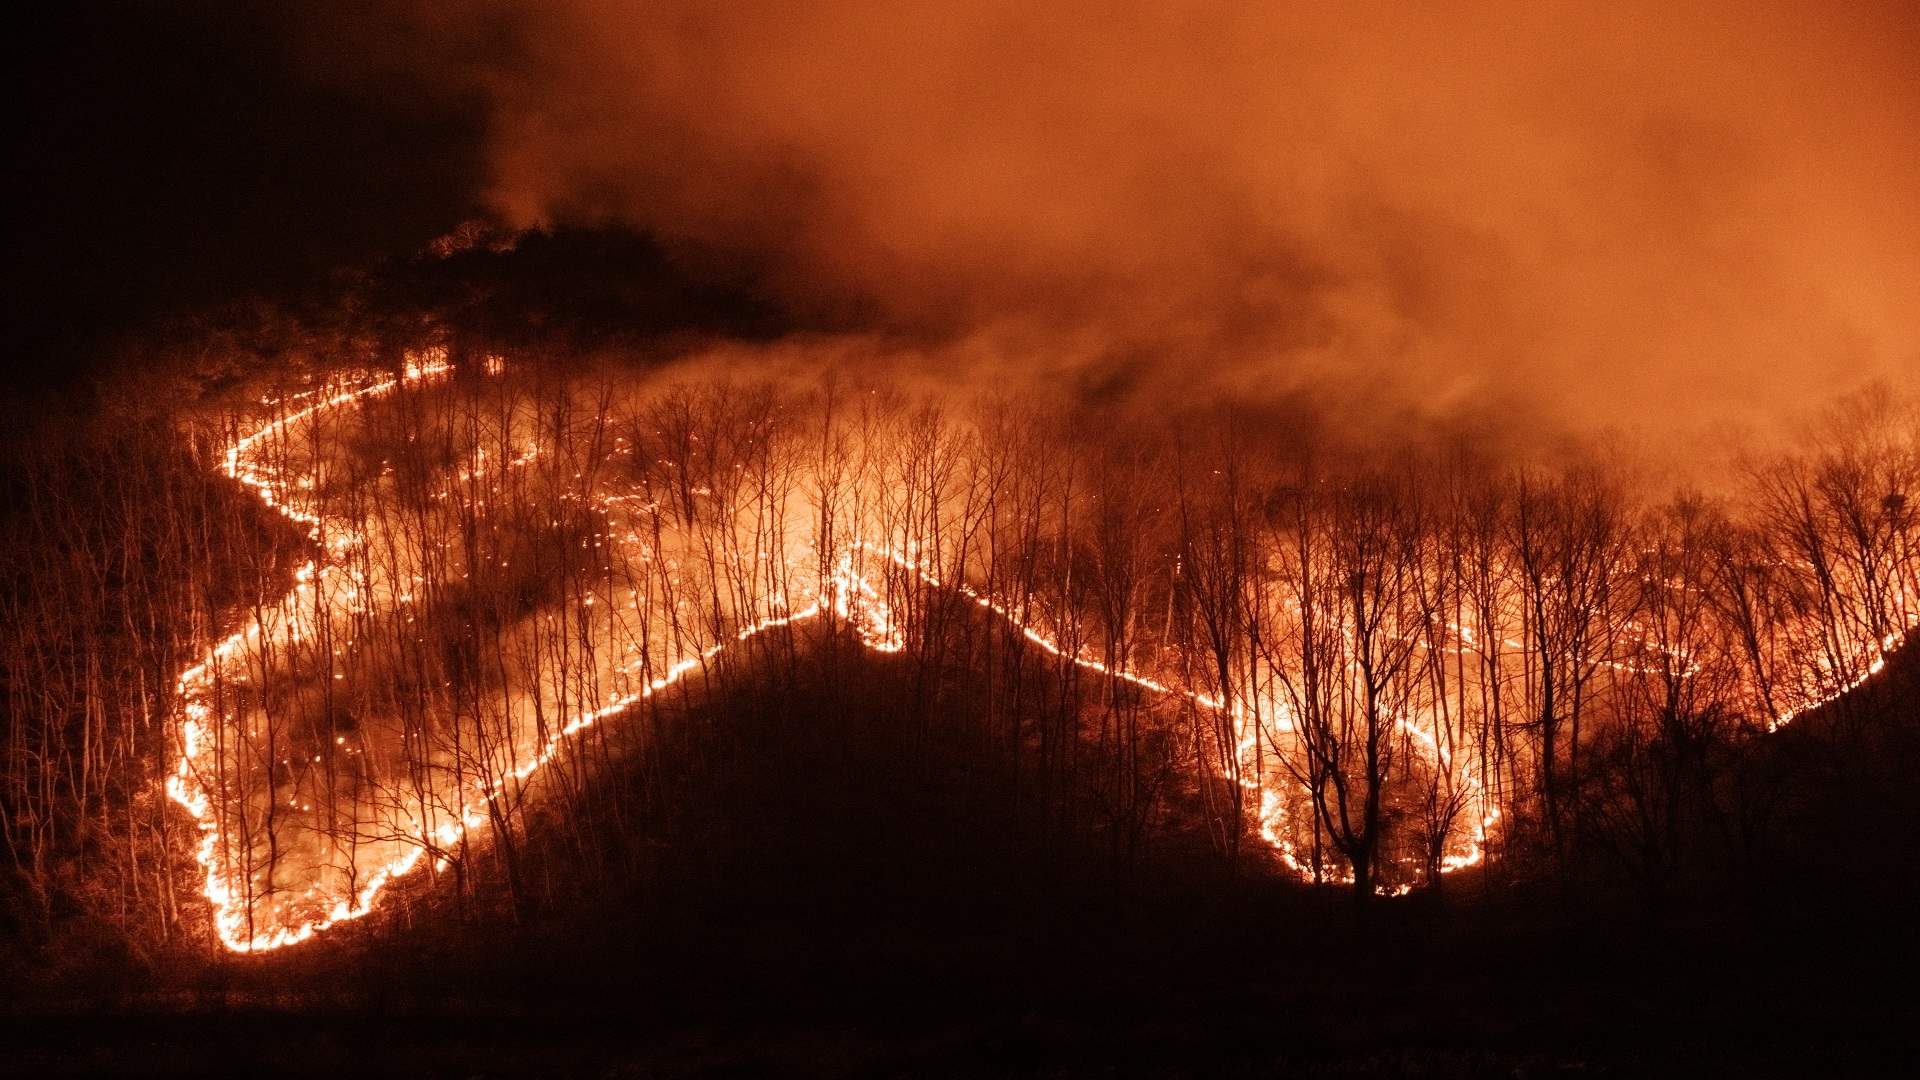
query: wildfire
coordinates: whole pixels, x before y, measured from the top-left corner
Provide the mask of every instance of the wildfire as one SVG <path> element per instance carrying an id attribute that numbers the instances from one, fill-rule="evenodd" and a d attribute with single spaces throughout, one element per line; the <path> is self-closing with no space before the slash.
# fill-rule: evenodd
<path id="1" fill-rule="evenodd" d="M 489 822 L 484 806 L 501 794 L 508 779 L 525 780 L 546 765 L 574 735 L 701 670 L 728 646 L 724 640 L 673 663 L 634 692 L 615 695 L 606 706 L 574 716 L 550 735 L 531 757 L 479 789 L 477 796 L 439 823 L 418 833 L 419 840 L 374 866 L 351 894 L 330 898 L 310 887 L 295 908 L 303 913 L 282 924 L 258 928 L 249 889 L 229 873 L 219 814 L 201 772 L 213 750 L 208 728 L 217 721 L 210 699 L 220 669 L 263 638 L 264 618 L 211 645 L 204 660 L 183 671 L 176 682 L 179 719 L 177 764 L 165 782 L 168 795 L 195 818 L 202 837 L 195 855 L 205 874 L 203 892 L 214 907 L 214 927 L 221 943 L 234 952 L 264 951 L 298 944 L 335 925 L 368 915 L 386 886 L 417 868 L 434 844 L 445 849 Z M 278 410 L 273 420 L 235 441 L 224 454 L 223 472 L 318 542 L 325 536 L 325 562 L 310 560 L 295 571 L 293 589 L 279 602 L 277 623 L 290 640 L 310 631 L 304 602 L 322 577 L 345 574 L 356 582 L 340 595 L 350 603 L 365 591 L 348 558 L 368 540 L 340 522 L 329 522 L 299 502 L 295 492 L 314 490 L 313 477 L 283 478 L 261 464 L 251 451 L 286 435 L 292 427 L 327 411 L 359 405 L 401 389 L 444 378 L 452 369 L 442 353 L 411 359 L 400 377 L 353 380 L 263 404 Z M 746 641 L 766 631 L 812 620 L 828 609 L 853 626 L 867 647 L 884 652 L 899 652 L 905 645 L 878 590 L 855 570 L 852 552 L 841 557 L 814 603 L 788 614 L 769 616 L 735 632 L 732 641 Z M 489 473 L 484 454 L 457 476 L 466 483 Z M 539 455 L 538 446 L 506 461 L 507 468 L 525 467 Z M 485 364 L 489 375 L 505 370 L 498 357 Z"/>
<path id="2" fill-rule="evenodd" d="M 320 915 L 290 926 L 277 926 L 263 931 L 252 929 L 244 892 L 226 873 L 219 816 L 197 770 L 211 748 L 208 725 L 216 721 L 210 699 L 219 669 L 262 635 L 264 620 L 258 620 L 211 646 L 205 660 L 183 671 L 175 684 L 179 715 L 179 758 L 166 784 L 167 794 L 195 818 L 202 835 L 195 855 L 205 874 L 203 892 L 214 907 L 214 928 L 223 945 L 235 951 L 255 951 L 297 944 L 337 923 L 366 915 L 387 882 L 410 871 L 423 853 L 416 848 L 375 869 L 353 895 L 337 899 Z M 292 490 L 310 489 L 311 483 L 290 483 L 259 468 L 250 452 L 257 446 L 318 414 L 392 393 L 406 385 L 442 377 L 452 370 L 443 355 L 410 360 L 400 377 L 352 380 L 290 397 L 282 404 L 269 399 L 262 403 L 282 410 L 272 421 L 235 441 L 224 454 L 223 472 L 287 519 L 306 527 L 309 538 L 320 542 L 324 534 L 322 517 L 292 502 Z M 297 634 L 303 599 L 320 575 L 338 572 L 355 539 L 349 534 L 337 534 L 323 546 L 327 563 L 310 560 L 296 570 L 294 587 L 278 605 L 289 634 Z"/>
<path id="3" fill-rule="evenodd" d="M 232 441 L 221 462 L 224 474 L 304 532 L 316 547 L 279 601 L 257 612 L 242 628 L 213 643 L 176 680 L 177 756 L 165 791 L 194 818 L 201 835 L 195 852 L 220 943 L 238 953 L 287 947 L 373 910 L 387 887 L 424 865 L 445 866 L 453 847 L 491 826 L 490 806 L 555 759 L 576 735 L 709 668 L 726 650 L 764 634 L 832 614 L 876 652 L 903 652 L 908 640 L 884 589 L 867 572 L 871 566 L 966 599 L 1039 651 L 1080 669 L 1225 718 L 1232 731 L 1234 764 L 1220 779 L 1237 785 L 1253 807 L 1251 829 L 1290 872 L 1313 882 L 1352 880 L 1338 864 L 1297 851 L 1290 800 L 1300 781 L 1277 764 L 1279 744 L 1299 722 L 1288 702 L 1270 695 L 1212 694 L 1096 657 L 1020 614 L 1024 607 L 946 574 L 912 545 L 858 538 L 827 555 L 813 586 L 792 566 L 822 559 L 817 545 L 795 560 L 770 541 L 757 544 L 752 558 L 787 563 L 785 578 L 801 579 L 793 609 L 780 589 L 740 600 L 738 624 L 656 666 L 652 651 L 630 643 L 606 675 L 597 705 L 567 709 L 564 722 L 539 724 L 534 742 L 506 747 L 508 759 L 476 778 L 455 771 L 456 783 L 417 792 L 356 854 L 349 869 L 316 870 L 297 888 L 257 879 L 247 835 L 235 835 L 234 793 L 223 778 L 246 715 L 222 695 L 245 683 L 259 655 L 354 633 L 383 591 L 398 609 L 420 604 L 416 589 L 424 575 L 375 570 L 365 555 L 386 540 L 366 525 L 325 512 L 320 462 L 289 470 L 286 448 L 304 427 L 402 391 L 417 391 L 446 379 L 454 369 L 441 351 L 410 357 L 400 374 L 351 376 L 286 398 L 262 401 L 272 419 Z M 1485 777 L 1414 710 L 1399 710 L 1391 723 L 1462 806 L 1463 834 L 1446 833 L 1435 867 L 1444 874 L 1481 863 L 1503 814 Z M 658 495 L 591 490 L 592 506 L 608 530 L 593 540 L 672 565 L 660 531 Z M 490 454 L 477 446 L 432 499 L 459 509 L 467 489 L 499 483 L 553 457 L 553 448 L 531 441 Z M 1815 680 L 1826 692 L 1792 704 L 1771 721 L 1777 727 L 1877 674 L 1905 635 L 1893 634 L 1871 644 L 1863 675 Z M 1522 642 L 1453 622 L 1423 646 L 1438 651 L 1482 649 L 1492 640 L 1519 651 Z M 610 605 L 609 619 L 647 620 L 637 595 L 622 605 L 610 591 L 573 596 L 580 610 Z M 1664 660 L 1681 679 L 1695 677 L 1694 658 L 1669 655 Z M 1646 671 L 1637 661 L 1597 660 L 1626 674 Z M 285 800 L 287 813 L 315 812 L 296 792 Z M 679 493 L 689 506 L 714 494 L 702 486 Z M 350 756 L 360 751 L 340 734 L 330 747 Z M 499 376 L 506 364 L 489 357 L 482 370 Z M 1405 893 L 1411 883 L 1380 884 L 1382 893 Z M 633 447 L 618 442 L 612 456 L 632 455 Z"/>

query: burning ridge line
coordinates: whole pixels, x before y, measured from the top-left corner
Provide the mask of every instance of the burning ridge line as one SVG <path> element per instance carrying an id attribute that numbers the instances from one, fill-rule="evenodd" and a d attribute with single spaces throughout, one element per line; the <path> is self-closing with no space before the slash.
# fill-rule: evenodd
<path id="1" fill-rule="evenodd" d="M 220 819 L 200 772 L 214 710 L 209 702 L 218 668 L 264 632 L 261 618 L 209 646 L 205 659 L 183 670 L 176 682 L 178 758 L 165 783 L 167 795 L 193 816 L 202 838 L 194 854 L 204 873 L 203 893 L 213 905 L 215 933 L 224 947 L 238 953 L 269 951 L 305 942 L 328 928 L 369 915 L 387 886 L 415 870 L 436 843 L 443 849 L 486 827 L 486 806 L 506 792 L 508 781 L 526 780 L 557 756 L 574 735 L 684 680 L 731 646 L 775 629 L 807 622 L 830 610 L 852 624 L 867 648 L 898 653 L 906 646 L 887 602 L 855 565 L 855 554 L 870 553 L 935 589 L 950 589 L 1015 629 L 1027 643 L 1074 666 L 1159 695 L 1177 697 L 1233 718 L 1241 767 L 1233 779 L 1259 801 L 1255 819 L 1260 837 L 1292 872 L 1311 882 L 1351 882 L 1351 874 L 1308 866 L 1278 826 L 1287 807 L 1279 786 L 1244 764 L 1262 733 L 1248 722 L 1246 703 L 1174 686 L 1139 672 L 1082 655 L 1020 619 L 1007 605 L 963 582 L 947 583 L 904 549 L 858 540 L 838 560 L 813 602 L 797 610 L 766 617 L 673 664 L 635 691 L 615 695 L 605 706 L 575 715 L 546 739 L 533 755 L 480 789 L 450 820 L 421 831 L 417 844 L 372 869 L 350 895 L 340 897 L 320 915 L 263 930 L 253 929 L 250 900 L 223 867 Z M 300 631 L 298 602 L 322 577 L 351 572 L 345 557 L 366 540 L 344 525 L 330 531 L 322 516 L 294 503 L 292 489 L 312 486 L 308 477 L 290 482 L 257 465 L 248 454 L 255 446 L 329 410 L 349 407 L 445 378 L 454 370 L 441 350 L 411 356 L 400 375 L 352 377 L 284 398 L 281 405 L 300 404 L 240 438 L 226 450 L 221 471 L 286 519 L 302 526 L 321 550 L 296 571 L 294 586 L 277 605 L 284 631 L 297 640 Z M 1438 870 L 1447 873 L 1484 862 L 1490 831 L 1503 815 L 1470 766 L 1453 773 L 1453 755 L 1444 751 L 1433 731 L 1402 715 L 1397 726 L 1468 790 L 1475 828 L 1467 848 L 1444 853 Z M 1860 686 L 1886 666 L 1886 654 L 1904 642 L 1905 633 L 1886 638 L 1866 672 L 1829 695 L 1797 707 L 1769 725 L 1770 731 Z M 1292 726 L 1284 702 L 1272 701 L 1268 711 L 1283 732 Z M 509 468 L 528 464 L 537 450 L 507 460 Z M 484 370 L 497 375 L 504 365 L 490 359 Z M 1395 895 L 1412 889 L 1404 884 L 1379 891 Z M 1463 642 L 1471 642 L 1472 630 L 1458 626 Z"/>
<path id="2" fill-rule="evenodd" d="M 223 869 L 220 820 L 200 771 L 214 709 L 209 701 L 218 667 L 262 635 L 263 621 L 258 619 L 210 646 L 205 659 L 185 669 L 176 680 L 178 758 L 164 785 L 167 795 L 193 816 L 202 838 L 194 854 L 204 873 L 203 892 L 213 906 L 215 934 L 226 949 L 244 954 L 296 945 L 334 926 L 369 915 L 386 886 L 415 870 L 429 849 L 426 841 L 372 869 L 352 895 L 339 898 L 323 915 L 261 931 L 253 929 L 246 891 Z M 441 353 L 410 361 L 400 377 L 353 381 L 295 395 L 288 402 L 320 399 L 276 418 L 239 439 L 226 452 L 221 470 L 282 516 L 305 527 L 307 536 L 319 544 L 327 531 L 322 517 L 292 503 L 281 479 L 262 472 L 247 457 L 253 447 L 327 410 L 347 407 L 446 376 L 452 369 Z M 676 662 L 637 691 L 616 696 L 607 706 L 575 716 L 551 735 L 533 756 L 488 785 L 451 820 L 431 830 L 431 838 L 445 848 L 487 823 L 484 807 L 504 793 L 508 779 L 525 780 L 554 758 L 573 735 L 677 683 L 716 657 L 731 643 L 724 640 Z M 746 641 L 766 631 L 811 620 L 829 608 L 850 621 L 868 647 L 888 653 L 905 648 L 876 589 L 853 570 L 851 554 L 843 556 L 815 603 L 788 614 L 771 616 L 734 632 L 733 641 Z M 296 571 L 294 586 L 277 605 L 289 634 L 298 635 L 297 603 L 319 577 L 344 570 L 344 557 L 364 540 L 343 528 L 322 544 L 324 563 L 311 558 Z M 508 463 L 521 466 L 532 459 L 530 453 Z"/>
<path id="3" fill-rule="evenodd" d="M 727 647 L 776 628 L 804 623 L 830 609 L 853 624 L 865 645 L 880 652 L 899 652 L 905 645 L 879 592 L 853 565 L 854 553 L 870 552 L 934 588 L 951 589 L 1014 628 L 1028 644 L 1076 666 L 1159 695 L 1183 698 L 1202 708 L 1217 711 L 1230 708 L 1215 695 L 1175 687 L 1149 676 L 1075 653 L 1021 619 L 1004 604 L 962 582 L 950 585 L 904 552 L 883 544 L 857 540 L 839 560 L 816 601 L 799 610 L 764 618 L 673 664 L 637 691 L 616 695 L 604 706 L 575 716 L 551 734 L 533 755 L 487 785 L 447 821 L 421 834 L 421 843 L 375 867 L 351 896 L 339 898 L 324 915 L 258 932 L 251 928 L 249 900 L 222 868 L 220 823 L 196 767 L 206 747 L 206 725 L 213 711 L 207 700 L 216 667 L 262 633 L 258 620 L 212 646 L 206 660 L 185 670 L 176 683 L 181 712 L 179 760 L 167 783 L 167 793 L 194 817 L 203 837 L 195 856 L 205 872 L 203 891 L 215 908 L 215 930 L 224 947 L 239 953 L 266 951 L 298 944 L 331 927 L 370 914 L 386 886 L 416 869 L 435 842 L 443 850 L 487 825 L 486 805 L 504 794 L 508 780 L 526 780 L 555 758 L 574 735 L 672 686 L 720 655 Z M 253 447 L 328 410 L 348 407 L 445 377 L 453 370 L 442 354 L 430 353 L 409 362 L 402 375 L 295 394 L 289 402 L 313 401 L 238 439 L 225 455 L 222 471 L 282 516 L 305 527 L 309 538 L 320 544 L 328 529 L 320 516 L 295 505 L 283 490 L 291 486 L 253 465 L 247 454 Z M 1286 805 L 1275 785 L 1243 768 L 1235 780 L 1259 800 L 1258 833 L 1290 870 L 1306 880 L 1341 882 L 1341 876 L 1308 866 L 1276 827 Z M 289 633 L 298 635 L 294 604 L 320 577 L 342 571 L 344 557 L 364 540 L 343 527 L 322 545 L 325 561 L 309 560 L 296 573 L 295 587 L 281 600 Z M 1469 769 L 1461 776 L 1478 811 L 1477 833 L 1468 851 L 1446 853 L 1442 873 L 1481 863 L 1489 830 L 1501 814 Z M 1249 726 L 1243 702 L 1230 706 L 1239 739 L 1235 751 L 1244 759 L 1260 734 Z M 1451 767 L 1432 733 L 1403 717 L 1399 727 L 1428 750 L 1443 767 Z M 532 460 L 530 454 L 509 461 L 510 467 Z M 1275 702 L 1272 715 L 1285 715 L 1284 706 Z M 490 362 L 488 373 L 499 373 L 501 365 Z"/>
<path id="4" fill-rule="evenodd" d="M 1277 824 L 1286 807 L 1277 785 L 1267 785 L 1262 776 L 1249 777 L 1245 762 L 1261 732 L 1249 728 L 1245 703 L 1237 699 L 1229 704 L 1215 695 L 1174 687 L 1153 678 L 1076 653 L 1019 619 L 1004 605 L 963 582 L 947 585 L 907 554 L 887 546 L 856 542 L 855 549 L 872 549 L 935 588 L 950 588 L 1017 629 L 1028 643 L 1073 665 L 1162 695 L 1180 697 L 1212 712 L 1228 711 L 1235 725 L 1237 756 L 1242 765 L 1234 781 L 1261 800 L 1256 819 L 1260 836 L 1290 870 L 1307 882 L 1351 884 L 1351 872 L 1329 874 L 1325 866 L 1317 870 L 1300 858 L 1291 840 L 1279 834 Z M 1445 853 L 1440 872 L 1448 873 L 1480 863 L 1485 857 L 1485 846 L 1492 828 L 1502 814 L 1492 803 L 1484 786 L 1468 767 L 1460 774 L 1478 811 L 1477 832 L 1468 851 Z M 1433 733 L 1403 716 L 1395 718 L 1401 731 L 1426 747 L 1440 767 L 1451 768 L 1450 755 L 1443 753 Z M 1291 711 L 1283 702 L 1273 701 L 1268 715 L 1285 718 Z M 1383 895 L 1403 895 L 1411 890 L 1410 884 L 1393 889 L 1383 885 L 1376 890 Z M 1289 730 L 1293 723 L 1288 719 L 1278 730 Z"/>

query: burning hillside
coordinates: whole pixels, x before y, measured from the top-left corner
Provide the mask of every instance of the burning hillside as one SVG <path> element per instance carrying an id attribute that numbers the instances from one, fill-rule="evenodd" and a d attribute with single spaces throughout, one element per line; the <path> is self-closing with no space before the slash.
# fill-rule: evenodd
<path id="1" fill-rule="evenodd" d="M 1018 690 L 981 720 L 1018 743 L 1055 738 L 1079 747 L 1095 771 L 1139 769 L 1142 743 L 1166 747 L 1204 798 L 1215 844 L 1231 860 L 1249 842 L 1302 879 L 1402 894 L 1519 839 L 1560 845 L 1580 832 L 1616 754 L 1672 754 L 1685 738 L 1760 736 L 1871 677 L 1913 623 L 1917 581 L 1902 486 L 1920 472 L 1909 416 L 1877 401 L 1855 416 L 1867 441 L 1765 468 L 1744 505 L 1642 504 L 1589 465 L 1559 473 L 1470 471 L 1444 458 L 1371 465 L 1290 460 L 1253 434 L 1232 433 L 1200 451 L 1047 434 L 1034 416 L 1003 408 L 951 414 L 892 390 L 714 383 L 648 390 L 518 377 L 496 356 L 460 378 L 442 354 L 424 354 L 393 374 L 348 375 L 259 405 L 260 418 L 225 450 L 223 472 L 306 532 L 315 550 L 279 601 L 256 608 L 179 678 L 179 744 L 168 792 L 194 815 L 219 940 L 240 952 L 279 947 L 371 911 L 390 882 L 419 868 L 443 872 L 486 830 L 512 829 L 552 761 L 571 754 L 570 769 L 641 752 L 646 713 L 695 677 L 721 678 L 742 650 L 793 656 L 795 633 L 815 622 L 926 667 L 1016 687 L 1024 668 L 1054 666 L 1074 684 L 1051 733 L 1024 729 Z"/>
<path id="2" fill-rule="evenodd" d="M 1913 968 L 1920 682 L 1920 201 L 1920 25 L 1898 0 L 1576 4 L 1102 5 L 391 0 L 381 5 L 76 2 L 16 34 L 22 106 L 0 401 L 0 975 L 0 1071 L 491 1072 L 490 1039 L 531 1073 L 638 1072 L 1317 1072 L 1764 1071 L 1778 1052 L 1828 1074 L 1915 1030 L 1920 1004 L 1876 992 Z"/>

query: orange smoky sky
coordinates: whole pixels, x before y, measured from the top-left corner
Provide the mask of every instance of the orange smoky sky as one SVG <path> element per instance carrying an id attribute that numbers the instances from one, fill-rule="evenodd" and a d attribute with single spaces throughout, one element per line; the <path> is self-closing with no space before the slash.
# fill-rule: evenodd
<path id="1" fill-rule="evenodd" d="M 1909 2 L 1412 4 L 1020 3 L 545 3 L 514 8 L 429 4 L 377 20 L 380 42 L 352 64 L 398 66 L 483 104 L 489 204 L 512 224 L 622 222 L 644 229 L 690 258 L 750 268 L 789 305 L 916 341 L 962 343 L 977 362 L 1134 394 L 1214 392 L 1241 400 L 1311 391 L 1436 415 L 1483 413 L 1562 425 L 1670 429 L 1766 424 L 1865 381 L 1920 372 L 1920 19 Z"/>

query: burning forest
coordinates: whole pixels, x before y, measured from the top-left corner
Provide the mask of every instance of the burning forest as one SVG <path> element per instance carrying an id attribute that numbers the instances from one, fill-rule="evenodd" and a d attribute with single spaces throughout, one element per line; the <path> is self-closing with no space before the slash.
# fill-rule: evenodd
<path id="1" fill-rule="evenodd" d="M 878 652 L 909 653 L 929 716 L 951 696 L 982 696 L 978 739 L 1011 755 L 1054 744 L 1064 760 L 1035 763 L 1039 784 L 1095 799 L 1099 816 L 1136 835 L 1159 817 L 1147 792 L 1174 774 L 1192 788 L 1222 859 L 1265 857 L 1306 881 L 1402 895 L 1515 842 L 1557 850 L 1595 819 L 1671 830 L 1657 809 L 1688 745 L 1762 736 L 1866 682 L 1917 619 L 1920 565 L 1902 492 L 1920 473 L 1914 416 L 1886 398 L 1852 403 L 1845 441 L 1762 467 L 1742 504 L 1638 503 L 1593 462 L 1549 472 L 1489 470 L 1465 452 L 1360 464 L 1295 458 L 1229 426 L 1193 448 L 1169 431 L 1108 440 L 1006 401 L 959 413 L 894 390 L 682 382 L 651 393 L 513 377 L 497 355 L 464 380 L 440 351 L 410 355 L 399 371 L 345 375 L 262 402 L 221 456 L 220 471 L 307 535 L 314 549 L 279 600 L 258 604 L 178 677 L 178 744 L 167 793 L 196 819 L 217 938 L 233 951 L 280 948 L 370 911 L 393 879 L 469 858 L 472 832 L 516 827 L 518 810 L 557 774 L 641 757 L 667 703 L 735 670 L 778 678 L 836 633 Z"/>
<path id="2" fill-rule="evenodd" d="M 1370 31 L 1332 13 L 817 9 L 621 12 L 581 4 L 86 12 L 48 52 L 49 117 L 99 121 L 96 142 L 31 128 L 43 220 L 21 226 L 0 524 L 0 980 L 0 1072 L 572 1072 L 1533 1074 L 1883 1069 L 1907 1053 L 1911 1001 L 1865 991 L 1910 958 L 1920 585 L 1920 393 L 1910 163 L 1920 107 L 1900 61 L 1912 21 L 1870 3 L 1843 24 L 1786 2 L 1747 12 L 1385 12 Z M 138 161 L 156 206 L 182 207 L 218 167 L 236 194 L 178 218 L 119 214 L 102 168 Z M 164 147 L 119 78 L 210 110 Z M 306 145 L 313 175 L 289 180 L 263 147 Z"/>

